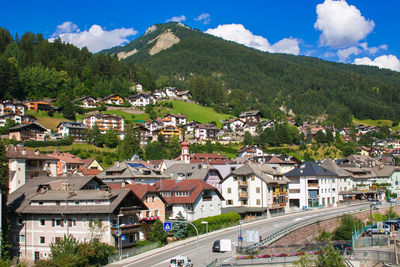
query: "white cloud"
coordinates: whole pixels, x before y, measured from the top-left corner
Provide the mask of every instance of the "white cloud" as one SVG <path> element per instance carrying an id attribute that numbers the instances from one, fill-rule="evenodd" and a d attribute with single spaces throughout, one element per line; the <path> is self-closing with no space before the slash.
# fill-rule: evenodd
<path id="1" fill-rule="evenodd" d="M 335 48 L 344 48 L 356 44 L 367 36 L 373 29 L 375 25 L 372 20 L 367 20 L 362 16 L 360 11 L 353 5 L 349 5 L 346 1 L 342 0 L 338 1 L 330 0 L 325 0 L 325 2 L 317 5 L 316 10 L 317 16 L 317 20 L 314 25 L 315 29 L 322 31 L 320 38 L 320 45 L 325 46 L 329 46 Z"/>
<path id="2" fill-rule="evenodd" d="M 198 16 L 198 17 L 193 20 L 197 21 L 201 21 L 204 25 L 209 24 L 211 20 L 210 18 L 210 14 L 206 13 L 202 13 L 202 14 Z"/>
<path id="3" fill-rule="evenodd" d="M 389 69 L 400 72 L 400 61 L 396 56 L 392 55 L 385 55 L 377 57 L 373 60 L 367 57 L 360 58 L 356 58 L 353 63 L 359 65 L 364 65 L 377 66 L 380 68 L 384 68 Z"/>
<path id="4" fill-rule="evenodd" d="M 340 61 L 344 61 L 346 59 L 350 56 L 352 55 L 356 55 L 360 54 L 361 50 L 357 47 L 355 46 L 350 47 L 345 49 L 338 50 L 337 54 L 340 60 Z"/>
<path id="5" fill-rule="evenodd" d="M 181 16 L 175 16 L 171 18 L 166 20 L 165 22 L 181 22 L 186 20 L 186 17 L 183 15 L 179 15 Z"/>
<path id="6" fill-rule="evenodd" d="M 126 37 L 136 35 L 138 32 L 132 28 L 120 28 L 108 31 L 104 30 L 101 26 L 95 24 L 91 26 L 87 32 L 86 30 L 81 32 L 76 25 L 71 22 L 65 22 L 58 26 L 55 34 L 53 34 L 53 38 L 50 38 L 49 41 L 53 41 L 55 38 L 59 37 L 64 42 L 73 44 L 79 48 L 86 47 L 92 52 L 96 52 L 116 46 L 121 45 L 129 41 Z"/>
<path id="7" fill-rule="evenodd" d="M 386 44 L 378 46 L 379 47 L 368 47 L 368 43 L 366 42 L 362 43 L 360 45 L 363 49 L 365 51 L 373 55 L 377 53 L 380 50 L 387 50 L 388 46 Z"/>
<path id="8" fill-rule="evenodd" d="M 300 53 L 299 42 L 296 38 L 285 38 L 276 43 L 271 45 L 267 39 L 261 36 L 255 35 L 244 27 L 242 24 L 226 24 L 224 25 L 220 25 L 214 29 L 207 29 L 206 33 L 223 38 L 223 39 L 232 41 L 263 51 L 274 53 L 286 53 L 298 55 Z"/>

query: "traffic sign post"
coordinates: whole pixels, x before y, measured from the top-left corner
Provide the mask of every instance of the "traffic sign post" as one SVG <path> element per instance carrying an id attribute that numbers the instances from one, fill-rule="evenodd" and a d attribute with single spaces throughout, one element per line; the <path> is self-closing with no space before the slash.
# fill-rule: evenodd
<path id="1" fill-rule="evenodd" d="M 164 226 L 163 224 L 164 231 L 171 231 L 172 229 L 172 223 L 170 222 L 164 222 Z"/>

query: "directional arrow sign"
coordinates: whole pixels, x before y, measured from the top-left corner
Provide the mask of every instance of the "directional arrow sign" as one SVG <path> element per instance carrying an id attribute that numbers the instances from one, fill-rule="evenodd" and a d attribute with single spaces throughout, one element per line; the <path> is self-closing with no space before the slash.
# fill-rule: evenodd
<path id="1" fill-rule="evenodd" d="M 172 229 L 172 223 L 170 222 L 164 222 L 164 231 L 171 231 Z"/>

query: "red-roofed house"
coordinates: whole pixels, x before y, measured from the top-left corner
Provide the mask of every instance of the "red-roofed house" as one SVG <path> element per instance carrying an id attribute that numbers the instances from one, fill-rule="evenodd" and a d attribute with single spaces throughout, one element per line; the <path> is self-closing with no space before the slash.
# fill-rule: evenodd
<path id="1" fill-rule="evenodd" d="M 227 164 L 232 163 L 232 161 L 227 157 L 223 156 L 219 154 L 213 153 L 196 153 L 191 156 L 190 163 L 207 163 L 212 165 Z"/>
<path id="2" fill-rule="evenodd" d="M 77 156 L 73 155 L 69 153 L 60 153 L 57 148 L 56 148 L 53 153 L 52 153 L 48 155 L 52 157 L 58 159 L 57 166 L 57 174 L 58 176 L 63 175 L 72 174 L 79 170 L 84 164 L 85 163 L 82 159 Z"/>
<path id="3" fill-rule="evenodd" d="M 82 160 L 84 163 L 79 169 L 77 172 L 82 175 L 85 176 L 96 175 L 105 169 L 98 163 L 96 159 L 82 159 Z"/>
<path id="4" fill-rule="evenodd" d="M 275 156 L 273 157 L 265 163 L 268 166 L 272 168 L 281 173 L 286 173 L 290 171 L 298 166 L 298 162 L 297 162 L 293 160 L 288 157 L 286 157 L 283 159 Z"/>
<path id="5" fill-rule="evenodd" d="M 108 184 L 111 189 L 130 189 L 145 204 L 147 208 L 146 210 L 141 210 L 139 217 L 139 221 L 141 222 L 142 230 L 139 237 L 141 241 L 142 240 L 146 239 L 146 234 L 151 231 L 151 227 L 157 219 L 163 222 L 165 221 L 165 209 L 167 202 L 163 197 L 157 190 L 153 185 L 145 184 L 136 184 L 138 183 L 130 184 L 126 183 L 112 184 Z"/>
<path id="6" fill-rule="evenodd" d="M 167 202 L 166 214 L 168 215 L 170 219 L 176 218 L 180 212 L 188 221 L 193 221 L 202 218 L 219 215 L 221 214 L 221 203 L 224 199 L 218 189 L 199 179 L 174 180 L 162 180 L 156 183 L 154 186 L 161 194 Z"/>

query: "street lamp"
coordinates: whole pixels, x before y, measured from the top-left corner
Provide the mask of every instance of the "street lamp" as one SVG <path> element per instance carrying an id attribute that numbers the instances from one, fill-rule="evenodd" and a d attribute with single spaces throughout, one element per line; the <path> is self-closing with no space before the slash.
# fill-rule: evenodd
<path id="1" fill-rule="evenodd" d="M 119 214 L 117 215 L 118 219 L 118 235 L 117 233 L 118 239 L 118 248 L 119 256 L 119 260 L 121 260 L 122 248 L 121 236 L 120 223 L 120 217 L 124 216 L 124 214 Z"/>
<path id="2" fill-rule="evenodd" d="M 375 204 L 371 203 L 370 206 L 370 211 L 371 223 L 371 227 L 375 224 L 374 223 L 374 222 L 372 214 L 372 208 L 375 208 Z M 371 240 L 370 238 L 371 242 L 371 246 L 373 246 L 373 237 L 372 228 L 371 228 L 370 234 L 371 236 Z"/>
<path id="3" fill-rule="evenodd" d="M 206 224 L 206 239 L 207 249 L 208 247 L 208 222 L 206 221 L 202 221 L 201 224 Z M 207 265 L 209 262 L 209 253 L 207 253 Z"/>

